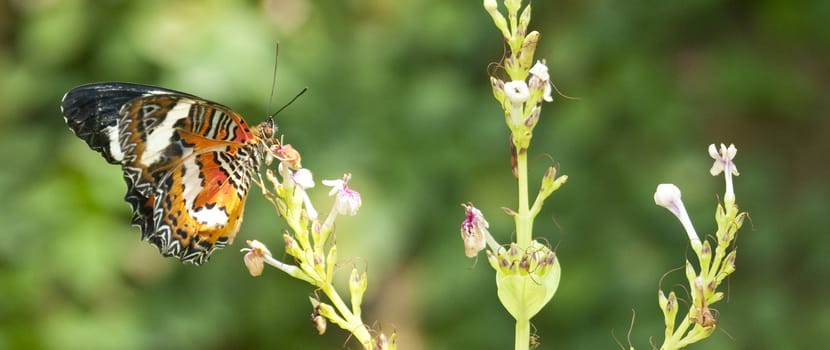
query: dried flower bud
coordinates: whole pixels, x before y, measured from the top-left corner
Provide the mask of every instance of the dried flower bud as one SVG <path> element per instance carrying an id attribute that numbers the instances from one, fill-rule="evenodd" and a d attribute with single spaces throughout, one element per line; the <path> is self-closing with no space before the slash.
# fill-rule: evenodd
<path id="1" fill-rule="evenodd" d="M 301 168 L 301 155 L 292 145 L 288 144 L 277 144 L 272 147 L 271 151 L 275 157 L 288 167 L 288 168 L 297 170 Z"/>
<path id="2" fill-rule="evenodd" d="M 461 205 L 465 208 L 465 218 L 461 225 L 461 235 L 464 243 L 466 257 L 474 257 L 482 250 L 486 247 L 489 224 L 484 218 L 482 213 L 470 203 Z"/>
<path id="3" fill-rule="evenodd" d="M 246 252 L 244 259 L 245 264 L 251 275 L 255 277 L 262 274 L 264 267 L 264 261 L 266 256 L 270 257 L 271 253 L 264 244 L 256 240 L 248 240 L 247 243 L 249 247 L 242 250 Z"/>
<path id="4" fill-rule="evenodd" d="M 318 302 L 314 307 L 311 317 L 312 324 L 313 324 L 319 335 L 323 335 L 326 331 L 327 327 L 327 320 L 320 313 L 320 307 Z"/>

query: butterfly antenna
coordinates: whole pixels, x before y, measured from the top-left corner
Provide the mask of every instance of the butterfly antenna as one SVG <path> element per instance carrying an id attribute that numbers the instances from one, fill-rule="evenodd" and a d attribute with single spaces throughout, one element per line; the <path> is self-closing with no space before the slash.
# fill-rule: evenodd
<path id="1" fill-rule="evenodd" d="M 308 87 L 304 87 L 302 90 L 289 101 L 283 106 L 278 110 L 274 113 L 270 116 L 275 116 L 283 110 L 290 105 L 301 96 L 306 92 L 308 91 Z"/>
<path id="2" fill-rule="evenodd" d="M 275 47 L 275 58 L 273 72 L 272 80 L 272 84 L 266 112 L 271 109 L 271 106 L 275 92 L 276 81 L 277 71 L 279 52 L 279 41 L 277 41 Z"/>

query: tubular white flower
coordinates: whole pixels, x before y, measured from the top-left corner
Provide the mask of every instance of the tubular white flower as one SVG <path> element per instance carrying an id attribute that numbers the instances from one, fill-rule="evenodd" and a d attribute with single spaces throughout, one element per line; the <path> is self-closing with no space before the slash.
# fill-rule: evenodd
<path id="1" fill-rule="evenodd" d="M 547 102 L 552 102 L 553 100 L 551 93 L 552 91 L 548 69 L 548 68 L 542 60 L 538 60 L 536 63 L 529 71 L 531 75 L 529 86 L 532 88 L 543 88 L 543 100 Z"/>
<path id="2" fill-rule="evenodd" d="M 317 220 L 318 214 L 314 207 L 306 190 L 308 188 L 313 188 L 315 185 L 311 171 L 305 168 L 301 168 L 292 174 L 289 169 L 288 173 L 291 177 L 292 181 L 297 185 L 297 190 L 301 192 L 303 202 L 308 218 L 312 220 Z"/>
<path id="3" fill-rule="evenodd" d="M 360 193 L 350 188 L 347 184 L 352 174 L 345 174 L 342 179 L 332 180 L 323 180 L 324 185 L 332 187 L 329 193 L 329 196 L 336 195 L 334 207 L 338 214 L 352 216 L 356 215 L 362 204 Z"/>
<path id="4" fill-rule="evenodd" d="M 316 185 L 313 180 L 313 174 L 308 169 L 302 168 L 299 169 L 295 172 L 293 172 L 281 162 L 278 166 L 278 170 L 284 179 L 290 179 L 290 181 L 286 181 L 289 185 L 291 184 L 296 185 L 296 191 L 298 191 L 302 197 L 304 208 L 309 219 L 316 220 L 318 216 L 318 214 L 313 205 L 306 191 L 307 188 L 312 188 Z"/>
<path id="5" fill-rule="evenodd" d="M 356 215 L 358 211 L 362 204 L 360 193 L 351 189 L 347 187 L 344 190 L 339 192 L 336 197 L 335 204 L 339 214 L 344 215 L 352 216 Z"/>
<path id="6" fill-rule="evenodd" d="M 696 232 L 685 208 L 681 199 L 681 191 L 675 184 L 659 184 L 654 195 L 654 200 L 657 205 L 664 207 L 674 214 L 679 220 L 685 229 L 689 239 L 694 244 L 700 244 L 700 240 Z"/>
<path id="7" fill-rule="evenodd" d="M 740 176 L 737 168 L 733 162 L 733 160 L 737 152 L 737 150 L 733 143 L 727 147 L 722 142 L 719 151 L 714 144 L 711 144 L 708 149 L 709 154 L 715 161 L 710 171 L 711 175 L 716 176 L 723 172 L 725 177 L 725 191 L 724 200 L 734 202 L 735 198 L 732 180 L 732 176 Z"/>
<path id="8" fill-rule="evenodd" d="M 306 210 L 306 214 L 310 220 L 311 218 L 312 222 L 313 220 L 317 220 L 318 216 L 318 214 L 311 201 L 310 198 L 305 190 L 302 190 L 303 200 L 304 206 Z"/>
<path id="9" fill-rule="evenodd" d="M 516 80 L 509 82 L 505 83 L 504 90 L 506 95 L 514 105 L 523 103 L 529 99 L 530 95 L 529 89 L 527 85 L 524 81 L 520 80 Z"/>
<path id="10" fill-rule="evenodd" d="M 313 174 L 308 169 L 302 168 L 296 171 L 292 176 L 293 181 L 298 185 L 304 189 L 312 188 L 316 185 L 313 179 Z"/>

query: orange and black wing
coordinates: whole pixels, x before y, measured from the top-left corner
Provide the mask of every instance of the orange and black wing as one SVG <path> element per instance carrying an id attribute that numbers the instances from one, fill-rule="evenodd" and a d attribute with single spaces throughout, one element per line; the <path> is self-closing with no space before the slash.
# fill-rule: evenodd
<path id="1" fill-rule="evenodd" d="M 67 93 L 62 104 L 63 112 L 69 126 L 95 150 L 99 151 L 109 162 L 121 165 L 128 188 L 125 199 L 133 209 L 132 223 L 141 228 L 142 237 L 157 247 L 163 255 L 179 257 L 182 261 L 197 264 L 205 262 L 213 250 L 230 244 L 240 227 L 251 174 L 257 170 L 261 159 L 259 140 L 240 116 L 226 107 L 191 95 L 150 86 L 120 83 L 104 83 L 81 86 Z"/>

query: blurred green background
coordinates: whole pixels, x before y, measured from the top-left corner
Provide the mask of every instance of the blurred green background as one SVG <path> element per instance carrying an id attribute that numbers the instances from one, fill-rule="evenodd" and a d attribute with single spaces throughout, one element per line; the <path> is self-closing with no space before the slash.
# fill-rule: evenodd
<path id="1" fill-rule="evenodd" d="M 480 1 L 416 1 L 370 0 L 160 1 L 0 0 L 0 306 L 0 349 L 116 349 L 359 348 L 333 325 L 325 336 L 317 336 L 309 320 L 311 287 L 270 269 L 260 278 L 249 277 L 238 251 L 246 239 L 261 239 L 281 258 L 283 226 L 265 199 L 252 192 L 237 243 L 198 268 L 161 257 L 132 227 L 119 168 L 107 164 L 66 128 L 59 110 L 60 96 L 77 84 L 113 80 L 153 84 L 184 91 L 231 106 L 255 124 L 305 86 L 311 90 L 276 118 L 287 141 L 299 149 L 318 180 L 351 172 L 365 203 L 358 217 L 338 219 L 338 243 L 344 279 L 353 265 L 368 268 L 370 281 L 364 319 L 385 332 L 397 331 L 403 349 L 506 349 L 513 345 L 513 322 L 497 300 L 493 272 L 484 259 L 466 259 L 458 231 L 464 213 L 458 203 L 472 201 L 486 214 L 499 241 L 509 242 L 512 222 L 499 208 L 516 206 L 515 184 L 509 170 L 507 130 L 488 83 L 487 66 L 501 58 L 504 47 Z M 535 232 L 555 245 L 562 264 L 562 281 L 555 299 L 532 321 L 544 349 L 615 349 L 612 332 L 625 343 L 633 308 L 637 316 L 629 339 L 638 349 L 649 349 L 649 336 L 662 340 L 662 318 L 656 299 L 659 278 L 692 255 L 679 222 L 651 199 L 657 183 L 677 183 L 699 233 L 714 233 L 713 211 L 724 181 L 709 175 L 709 143 L 736 143 L 738 150 L 737 203 L 752 216 L 738 236 L 738 269 L 726 286 L 729 300 L 717 304 L 720 329 L 697 349 L 805 349 L 825 347 L 830 323 L 830 236 L 828 232 L 830 161 L 830 63 L 830 1 L 535 1 L 531 27 L 543 33 L 536 57 L 547 59 L 553 81 L 565 94 L 581 98 L 546 104 L 530 152 L 533 185 L 548 165 L 557 165 L 571 180 L 546 203 Z M 268 108 L 276 40 L 281 43 L 275 102 Z M 323 188 L 311 193 L 321 212 L 331 203 Z M 677 271 L 664 280 L 665 290 L 684 280 Z"/>

